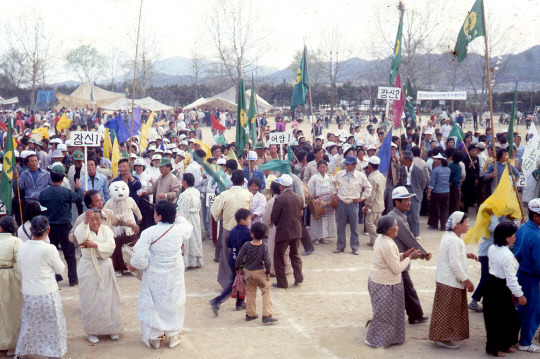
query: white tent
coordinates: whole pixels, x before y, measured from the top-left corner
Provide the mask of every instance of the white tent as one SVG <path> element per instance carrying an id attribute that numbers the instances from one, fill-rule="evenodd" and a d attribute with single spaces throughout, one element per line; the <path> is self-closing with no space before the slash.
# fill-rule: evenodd
<path id="1" fill-rule="evenodd" d="M 150 97 L 147 97 L 142 99 L 136 99 L 134 102 L 136 107 L 140 107 L 144 110 L 157 111 L 166 111 L 174 109 Z M 123 97 L 109 104 L 99 107 L 102 109 L 108 111 L 127 111 L 132 109 L 132 100 L 127 98 Z"/>
<path id="2" fill-rule="evenodd" d="M 61 93 L 55 93 L 57 99 L 61 106 L 68 108 L 84 108 L 96 106 L 97 107 L 101 107 L 117 100 L 125 97 L 125 94 L 108 91 L 86 82 L 77 88 L 74 92 L 69 95 L 59 94 Z"/>
<path id="3" fill-rule="evenodd" d="M 199 109 L 210 108 L 218 108 L 221 110 L 228 110 L 235 111 L 237 110 L 236 95 L 237 89 L 232 87 L 221 93 L 208 98 L 201 98 L 183 108 L 184 111 L 192 110 L 194 107 Z M 257 113 L 261 114 L 270 110 L 274 107 L 256 93 L 256 103 Z M 247 90 L 245 94 L 248 109 L 251 96 L 251 90 Z"/>

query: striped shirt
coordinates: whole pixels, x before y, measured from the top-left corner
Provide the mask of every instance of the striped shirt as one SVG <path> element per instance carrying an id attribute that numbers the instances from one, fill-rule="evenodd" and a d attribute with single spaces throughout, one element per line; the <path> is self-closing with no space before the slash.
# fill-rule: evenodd
<path id="1" fill-rule="evenodd" d="M 240 269 L 245 259 L 245 270 L 257 270 L 264 269 L 268 275 L 270 273 L 271 263 L 267 245 L 263 243 L 257 246 L 251 244 L 251 242 L 246 242 L 241 248 L 236 260 L 235 267 L 237 270 Z"/>

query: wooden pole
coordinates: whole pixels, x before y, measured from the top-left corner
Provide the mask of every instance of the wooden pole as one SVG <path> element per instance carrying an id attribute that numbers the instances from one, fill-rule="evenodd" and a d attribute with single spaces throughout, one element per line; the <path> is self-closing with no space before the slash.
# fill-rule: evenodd
<path id="1" fill-rule="evenodd" d="M 484 27 L 485 51 L 485 55 L 487 75 L 487 80 L 489 99 L 490 118 L 490 122 L 492 130 L 492 150 L 494 169 L 495 176 L 494 177 L 495 189 L 497 185 L 497 171 L 496 166 L 497 162 L 495 144 L 494 145 L 495 130 L 493 118 L 492 88 L 491 87 L 491 73 L 489 57 L 488 42 L 488 36 L 486 23 L 485 12 L 484 8 L 482 12 L 483 18 Z"/>
<path id="2" fill-rule="evenodd" d="M 312 144 L 314 147 L 315 143 L 315 137 L 316 139 L 315 130 L 315 121 L 313 121 L 313 110 L 312 101 L 311 86 L 309 78 L 309 71 L 307 55 L 307 49 L 304 43 L 304 56 L 306 64 L 306 75 L 308 83 L 309 106 L 310 112 L 310 119 L 312 128 L 313 138 L 313 142 Z"/>
<path id="3" fill-rule="evenodd" d="M 140 25 L 141 21 L 142 13 L 143 0 L 141 0 L 138 24 L 136 43 L 136 48 L 134 66 L 133 78 L 132 89 L 132 103 L 131 110 L 132 108 L 131 115 L 131 127 L 129 143 L 128 154 L 131 149 L 133 133 L 134 113 L 134 105 L 135 89 L 136 75 L 138 56 L 138 50 L 140 30 Z"/>
<path id="4" fill-rule="evenodd" d="M 24 221 L 22 209 L 22 205 L 20 193 L 19 176 L 19 175 L 15 166 L 13 166 L 15 174 L 16 172 L 17 188 L 17 192 L 19 205 L 19 209 L 20 215 L 21 225 L 25 224 L 24 223 Z"/>

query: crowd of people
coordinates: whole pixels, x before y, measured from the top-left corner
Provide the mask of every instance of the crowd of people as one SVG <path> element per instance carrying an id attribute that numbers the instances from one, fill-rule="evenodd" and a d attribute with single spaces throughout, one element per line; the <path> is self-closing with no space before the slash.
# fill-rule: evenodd
<path id="1" fill-rule="evenodd" d="M 66 325 L 58 285 L 67 266 L 68 284 L 79 288 L 83 326 L 89 342 L 97 344 L 101 335 L 118 341 L 123 331 L 120 287 L 116 277 L 130 274 L 142 280 L 137 316 L 141 322 L 143 343 L 157 349 L 166 337 L 171 349 L 181 343 L 186 301 L 184 276 L 203 266 L 203 240 L 210 239 L 215 247 L 214 261 L 219 262 L 217 280 L 223 291 L 209 302 L 215 317 L 228 297 L 236 298 L 236 311 L 245 311 L 245 321 L 257 320 L 256 289 L 260 288 L 263 297 L 262 324 L 275 324 L 270 288 L 283 289 L 290 285 L 287 275 L 293 273 L 294 287 L 303 284 L 302 258 L 335 238 L 335 255 L 349 252 L 358 256 L 361 245 L 361 234 L 367 235 L 365 245 L 374 248 L 368 285 L 373 311 L 365 343 L 376 348 L 405 342 L 405 314 L 410 325 L 430 321 L 429 339 L 444 348 L 459 348 L 458 342 L 469 337 L 469 310 L 483 312 L 487 336 L 486 353 L 501 356 L 516 349 L 540 353 L 540 347 L 532 342 L 539 323 L 540 204 L 538 178 L 532 176 L 522 197 L 530 218 L 518 228 L 511 218 L 493 216 L 489 238 L 481 238 L 478 255 L 466 252 L 461 236 L 467 232 L 470 208 L 477 209 L 494 192 L 508 162 L 512 181 L 519 179 L 524 146 L 518 133 L 513 134 L 512 155 L 509 159 L 508 133 L 490 128 L 465 132 L 462 139 L 450 136 L 454 123 L 446 117 L 439 126 L 433 116 L 423 128 L 409 122 L 402 136 L 392 136 L 386 123 L 352 126 L 347 133 L 341 124 L 335 133 L 324 130 L 319 120 L 308 134 L 295 125 L 292 143 L 281 145 L 268 141 L 271 130 L 266 114 L 260 120 L 259 139 L 244 149 L 227 140 L 223 129 L 212 129 L 214 137 L 205 139 L 199 126 L 208 116 L 227 121 L 225 128 L 235 124 L 230 112 L 192 110 L 186 114 L 158 114 L 145 142 L 138 135 L 119 145 L 121 157 L 114 161 L 99 147 L 77 147 L 69 136 L 70 130 L 56 131 L 54 115 L 43 115 L 29 125 L 46 129 L 47 135 L 38 140 L 15 118 L 4 117 L 16 131 L 12 210 L 0 219 L 0 309 L 1 320 L 10 325 L 0 327 L 0 349 L 20 356 L 36 354 L 61 358 L 67 351 Z M 420 244 L 426 231 L 441 231 L 434 302 L 430 318 L 425 315 L 409 273 L 411 260 L 432 258 Z M 99 132 L 105 141 L 104 123 L 113 116 L 67 110 L 76 127 Z M 469 303 L 466 294 L 475 290 L 467 272 L 467 259 L 479 260 L 482 268 L 481 280 Z M 279 115 L 275 130 L 284 132 L 286 124 Z M 387 158 L 383 148 L 387 135 L 390 143 Z M 420 217 L 428 215 L 427 227 L 422 228 Z"/>

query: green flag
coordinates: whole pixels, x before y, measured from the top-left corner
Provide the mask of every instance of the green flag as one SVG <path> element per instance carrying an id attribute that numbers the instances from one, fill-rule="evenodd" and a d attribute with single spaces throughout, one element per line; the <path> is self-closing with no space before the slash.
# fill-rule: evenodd
<path id="1" fill-rule="evenodd" d="M 258 166 L 260 170 L 267 171 L 265 170 L 279 172 L 283 174 L 290 174 L 291 163 L 287 160 L 285 160 L 273 159 L 266 163 L 259 165 Z"/>
<path id="2" fill-rule="evenodd" d="M 11 214 L 12 202 L 12 187 L 13 171 L 16 170 L 16 166 L 14 149 L 11 120 L 8 119 L 8 128 L 4 155 L 2 172 L 0 178 L 0 199 L 4 204 L 6 208 L 6 212 L 9 216 Z"/>
<path id="3" fill-rule="evenodd" d="M 469 43 L 478 37 L 485 36 L 485 30 L 483 6 L 483 0 L 476 0 L 476 1 L 468 15 L 459 33 L 454 51 L 454 56 L 457 56 L 458 62 L 462 62 L 466 57 Z"/>
<path id="4" fill-rule="evenodd" d="M 512 107 L 511 111 L 511 115 L 509 123 L 507 136 L 508 150 L 508 157 L 511 158 L 513 157 L 514 134 L 514 124 L 516 120 L 517 114 L 517 80 L 514 94 Z"/>
<path id="5" fill-rule="evenodd" d="M 238 98 L 237 113 L 236 136 L 236 140 L 235 144 L 238 152 L 238 156 L 240 156 L 245 152 L 245 148 L 249 141 L 249 125 L 247 120 L 247 116 L 245 95 L 245 91 L 244 80 L 240 78 L 238 88 Z"/>
<path id="6" fill-rule="evenodd" d="M 226 146 L 227 144 L 226 140 L 224 135 L 223 134 L 219 136 L 216 140 L 217 143 L 220 143 Z"/>
<path id="7" fill-rule="evenodd" d="M 455 121 L 452 117 L 450 117 L 453 123 L 453 126 L 451 131 L 448 137 L 450 138 L 451 137 L 455 138 L 455 145 L 457 148 L 457 146 L 462 140 L 465 136 L 465 135 L 462 129 L 461 128 Z"/>
<path id="8" fill-rule="evenodd" d="M 401 10 L 400 20 L 393 53 L 392 58 L 390 78 L 390 86 L 394 86 L 396 76 L 399 72 L 400 67 L 401 63 L 401 56 L 402 38 L 403 18 L 404 10 Z"/>
<path id="9" fill-rule="evenodd" d="M 291 113 L 294 114 L 295 109 L 300 105 L 305 104 L 305 98 L 309 88 L 307 68 L 306 61 L 306 56 L 307 50 L 305 46 L 297 73 L 296 82 L 294 87 L 293 94 L 291 100 Z"/>
<path id="10" fill-rule="evenodd" d="M 416 119 L 414 109 L 413 102 L 415 98 L 411 83 L 409 79 L 407 79 L 407 82 L 404 88 L 403 88 L 405 100 L 405 105 L 411 117 L 413 122 L 413 126 L 416 127 Z"/>
<path id="11" fill-rule="evenodd" d="M 257 141 L 257 132 L 256 115 L 255 90 L 253 74 L 252 75 L 251 94 L 250 98 L 250 102 L 248 114 L 249 124 L 249 128 L 251 140 L 253 145 L 255 145 Z"/>
<path id="12" fill-rule="evenodd" d="M 294 159 L 295 157 L 292 151 L 290 146 L 287 146 L 287 160 L 292 163 L 294 163 Z"/>
<path id="13" fill-rule="evenodd" d="M 194 160 L 200 164 L 204 169 L 207 175 L 213 178 L 218 187 L 223 193 L 227 188 L 227 178 L 224 172 L 220 166 L 210 164 L 200 157 L 199 157 L 195 151 L 192 154 Z"/>

